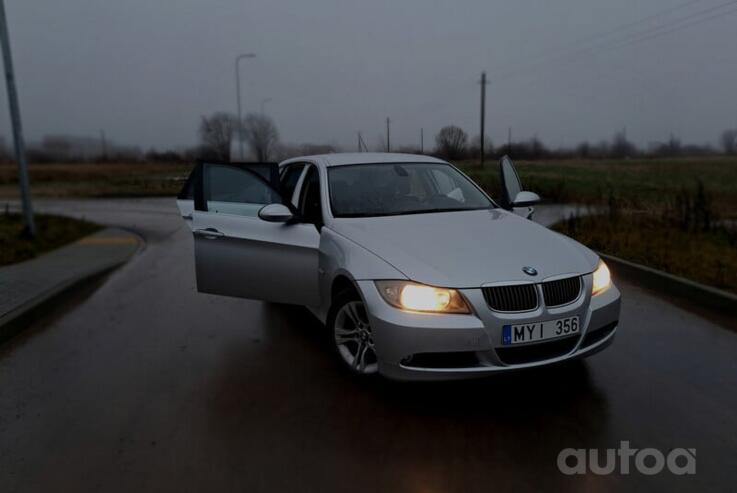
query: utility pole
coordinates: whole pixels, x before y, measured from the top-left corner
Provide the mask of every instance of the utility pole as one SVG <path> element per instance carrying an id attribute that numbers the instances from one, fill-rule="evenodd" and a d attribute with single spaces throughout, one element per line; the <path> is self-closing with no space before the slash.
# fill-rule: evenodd
<path id="1" fill-rule="evenodd" d="M 266 103 L 268 103 L 272 101 L 272 98 L 265 98 L 261 100 L 261 113 L 263 117 L 265 114 L 265 109 Z"/>
<path id="2" fill-rule="evenodd" d="M 421 154 L 424 154 L 424 130 L 422 127 L 420 130 L 420 140 Z"/>
<path id="3" fill-rule="evenodd" d="M 106 138 L 105 134 L 104 129 L 101 129 L 100 131 L 101 145 L 101 149 L 102 159 L 106 161 L 108 157 L 107 146 Z"/>
<path id="4" fill-rule="evenodd" d="M 236 57 L 235 64 L 235 75 L 236 89 L 237 109 L 238 123 L 237 127 L 239 146 L 240 160 L 243 161 L 244 157 L 243 135 L 242 126 L 241 96 L 240 91 L 240 77 L 239 64 L 242 59 L 253 58 L 257 55 L 250 53 L 245 53 L 247 54 L 242 54 Z"/>
<path id="5" fill-rule="evenodd" d="M 35 237 L 36 231 L 31 201 L 29 181 L 22 128 L 20 110 L 14 76 L 12 58 L 4 0 L 0 0 L 0 42 L 2 46 L 7 92 L 13 130 L 15 155 L 17 164 L 22 206 L 25 226 L 24 233 L 31 237 Z"/>
<path id="6" fill-rule="evenodd" d="M 485 153 L 485 100 L 486 86 L 488 83 L 486 79 L 486 71 L 482 72 L 480 84 L 481 85 L 480 106 L 481 104 L 480 113 L 480 163 L 482 168 L 484 167 Z"/>
<path id="7" fill-rule="evenodd" d="M 386 119 L 387 144 L 387 152 L 391 152 L 390 133 L 390 119 L 388 116 Z"/>

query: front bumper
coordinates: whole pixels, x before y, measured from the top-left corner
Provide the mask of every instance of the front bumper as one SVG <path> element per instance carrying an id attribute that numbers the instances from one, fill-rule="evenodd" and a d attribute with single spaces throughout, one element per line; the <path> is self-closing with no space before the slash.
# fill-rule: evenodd
<path id="1" fill-rule="evenodd" d="M 608 346 L 614 339 L 620 312 L 620 294 L 615 285 L 595 297 L 591 296 L 591 275 L 585 275 L 581 296 L 570 305 L 549 309 L 543 305 L 532 311 L 520 313 L 506 313 L 494 312 L 488 307 L 480 289 L 465 289 L 461 291 L 472 307 L 472 315 L 426 314 L 406 312 L 388 305 L 381 297 L 372 280 L 358 283 L 365 301 L 373 332 L 380 373 L 389 378 L 401 380 L 437 380 L 478 377 L 501 372 L 547 365 L 593 354 Z M 556 319 L 578 315 L 581 322 L 581 330 L 579 334 L 565 338 L 513 347 L 502 345 L 502 327 L 507 324 L 517 324 Z"/>

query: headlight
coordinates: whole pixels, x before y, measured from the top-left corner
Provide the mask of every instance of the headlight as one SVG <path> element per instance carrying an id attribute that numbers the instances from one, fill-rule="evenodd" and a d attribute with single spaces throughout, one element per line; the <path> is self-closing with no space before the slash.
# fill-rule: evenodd
<path id="1" fill-rule="evenodd" d="M 596 295 L 605 290 L 611 285 L 611 277 L 610 272 L 608 268 L 604 262 L 600 260 L 597 268 L 593 274 L 593 280 L 592 295 Z"/>
<path id="2" fill-rule="evenodd" d="M 453 289 L 438 288 L 407 281 L 376 281 L 376 285 L 383 299 L 389 304 L 398 308 L 410 311 L 441 313 L 458 313 L 467 314 L 471 312 L 461 293 Z"/>

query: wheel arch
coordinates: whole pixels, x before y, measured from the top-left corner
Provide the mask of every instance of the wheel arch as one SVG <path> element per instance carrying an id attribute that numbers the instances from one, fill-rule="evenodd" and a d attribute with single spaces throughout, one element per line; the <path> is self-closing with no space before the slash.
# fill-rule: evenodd
<path id="1" fill-rule="evenodd" d="M 330 296 L 331 304 L 339 294 L 348 291 L 352 291 L 356 294 L 362 297 L 360 291 L 360 290 L 354 280 L 344 273 L 339 273 L 334 278 L 331 285 Z"/>

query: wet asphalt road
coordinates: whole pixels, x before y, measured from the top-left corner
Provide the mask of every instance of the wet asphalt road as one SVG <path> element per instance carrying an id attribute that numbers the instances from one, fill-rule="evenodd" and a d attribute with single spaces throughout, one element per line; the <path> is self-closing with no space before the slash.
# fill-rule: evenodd
<path id="1" fill-rule="evenodd" d="M 737 334 L 620 280 L 624 303 L 619 334 L 613 346 L 583 363 L 478 381 L 435 384 L 401 384 L 383 381 L 359 382 L 342 372 L 330 355 L 324 333 L 305 309 L 195 293 L 191 234 L 179 218 L 172 200 L 112 200 L 101 202 L 47 202 L 41 206 L 133 229 L 146 239 L 147 247 L 131 262 L 73 300 L 0 349 L 0 492 L 52 491 L 400 491 L 404 492 L 477 491 L 736 491 L 737 480 Z M 629 474 L 566 476 L 557 471 L 556 459 L 561 448 L 616 448 L 623 439 L 635 448 L 655 447 L 665 452 L 677 447 L 697 449 L 697 475 L 691 476 Z"/>

